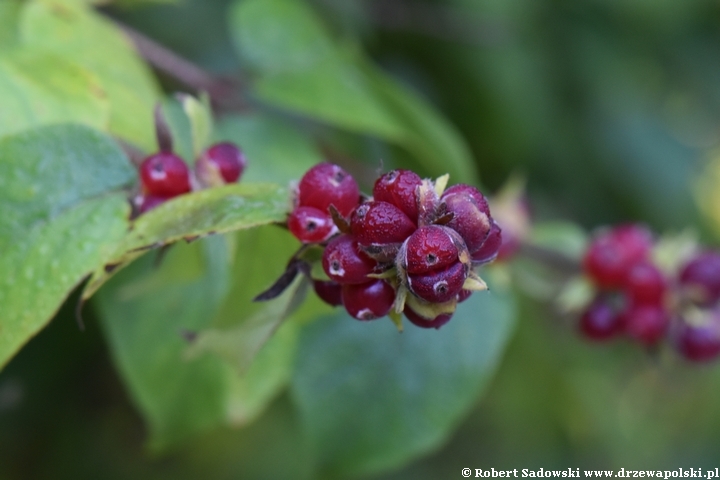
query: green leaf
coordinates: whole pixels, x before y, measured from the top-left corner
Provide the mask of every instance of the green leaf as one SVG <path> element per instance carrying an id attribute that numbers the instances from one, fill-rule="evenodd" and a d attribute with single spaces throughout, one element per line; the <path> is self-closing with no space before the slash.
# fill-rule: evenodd
<path id="1" fill-rule="evenodd" d="M 252 113 L 224 117 L 215 127 L 215 137 L 216 141 L 232 141 L 241 147 L 248 159 L 248 165 L 243 175 L 243 182 L 266 182 L 270 181 L 284 185 L 291 181 L 300 179 L 307 170 L 317 163 L 323 161 L 323 157 L 318 149 L 310 140 L 291 125 L 269 115 L 260 113 Z"/>
<path id="2" fill-rule="evenodd" d="M 51 126 L 0 139 L 0 240 L 0 272 L 0 304 L 4 305 L 0 327 L 0 366 L 4 365 L 14 353 L 49 321 L 72 289 L 107 255 L 126 232 L 129 204 L 124 194 L 108 194 L 129 183 L 135 175 L 125 156 L 111 140 L 100 134 L 81 126 Z"/>
<path id="3" fill-rule="evenodd" d="M 47 124 L 73 122 L 101 129 L 106 129 L 109 116 L 109 107 L 104 90 L 96 77 L 75 64 L 51 54 L 25 49 L 16 49 L 0 52 L 0 132 L 0 136 Z"/>
<path id="4" fill-rule="evenodd" d="M 367 474 L 397 467 L 440 446 L 475 403 L 491 376 L 512 330 L 515 306 L 511 297 L 495 289 L 491 292 L 477 293 L 459 307 L 452 321 L 436 332 L 409 327 L 400 335 L 390 321 L 358 322 L 344 315 L 330 316 L 307 327 L 301 339 L 296 372 L 292 381 L 292 393 L 300 410 L 303 422 L 319 457 L 320 465 L 328 477 Z"/>
<path id="5" fill-rule="evenodd" d="M 155 148 L 155 143 L 152 113 L 154 104 L 159 98 L 159 90 L 148 68 L 135 51 L 128 38 L 109 21 L 93 11 L 81 2 L 71 2 L 56 0 L 33 0 L 23 10 L 20 28 L 21 37 L 25 45 L 36 50 L 44 50 L 82 66 L 97 76 L 110 104 L 109 131 L 149 151 Z"/>
<path id="6" fill-rule="evenodd" d="M 3 49 L 11 47 L 16 45 L 18 40 L 17 29 L 17 20 L 22 6 L 19 0 L 0 0 L 0 45 Z"/>
<path id="7" fill-rule="evenodd" d="M 190 95 L 182 95 L 180 99 L 184 111 L 190 122 L 193 148 L 193 159 L 197 159 L 208 146 L 212 136 L 213 130 L 213 119 L 209 96 L 205 92 L 197 99 Z"/>
<path id="8" fill-rule="evenodd" d="M 183 239 L 190 241 L 204 236 L 235 231 L 278 222 L 284 222 L 289 208 L 289 199 L 287 190 L 274 184 L 232 184 L 221 187 L 204 190 L 177 197 L 142 215 L 133 223 L 129 232 L 118 244 L 116 248 L 98 267 L 83 293 L 83 299 L 87 299 L 120 268 L 142 255 L 148 250 L 171 244 Z"/>
<path id="9" fill-rule="evenodd" d="M 423 100 L 389 78 L 351 49 L 337 46 L 311 9 L 303 2 L 295 0 L 248 0 L 236 3 L 231 15 L 231 29 L 239 52 L 258 72 L 253 92 L 263 101 L 310 117 L 356 133 L 375 135 L 407 149 L 430 173 L 441 174 L 449 171 L 454 178 L 471 181 L 477 174 L 468 150 L 460 136 Z"/>
<path id="10" fill-rule="evenodd" d="M 232 369 L 216 358 L 208 356 L 191 361 L 182 357 L 187 344 L 181 335 L 184 330 L 195 330 L 208 326 L 218 305 L 211 300 L 215 297 L 211 280 L 212 272 L 207 268 L 200 244 L 178 245 L 170 251 L 159 269 L 154 268 L 152 258 L 147 256 L 118 274 L 96 297 L 102 323 L 114 360 L 135 402 L 149 425 L 151 447 L 160 449 L 198 432 L 224 423 L 227 415 L 227 397 L 233 377 Z"/>

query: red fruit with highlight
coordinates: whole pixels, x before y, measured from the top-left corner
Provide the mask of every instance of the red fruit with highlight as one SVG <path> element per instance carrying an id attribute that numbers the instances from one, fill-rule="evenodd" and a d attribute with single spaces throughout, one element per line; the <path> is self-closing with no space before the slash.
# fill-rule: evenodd
<path id="1" fill-rule="evenodd" d="M 313 280 L 313 287 L 319 298 L 329 305 L 334 306 L 338 306 L 342 305 L 342 289 L 341 285 L 333 281 L 329 281 Z"/>
<path id="2" fill-rule="evenodd" d="M 720 253 L 714 252 L 704 252 L 691 259 L 682 269 L 679 276 L 679 281 L 685 294 L 698 305 L 706 306 L 710 306 L 716 303 L 720 298 Z"/>
<path id="3" fill-rule="evenodd" d="M 418 314 L 407 305 L 404 310 L 404 314 L 412 324 L 422 328 L 431 328 L 438 329 L 450 321 L 452 314 L 443 314 L 439 315 L 433 319 L 426 319 Z"/>
<path id="4" fill-rule="evenodd" d="M 238 181 L 242 175 L 247 164 L 247 160 L 244 154 L 235 144 L 228 142 L 222 142 L 214 145 L 208 148 L 198 160 L 196 167 L 197 172 L 202 172 L 208 168 L 216 168 L 225 183 L 233 183 Z"/>
<path id="5" fill-rule="evenodd" d="M 288 219 L 288 227 L 292 234 L 303 243 L 319 243 L 325 241 L 335 233 L 336 228 L 329 214 L 312 207 L 297 207 L 290 215 Z"/>
<path id="6" fill-rule="evenodd" d="M 668 328 L 670 321 L 669 313 L 660 305 L 633 305 L 626 311 L 622 313 L 622 322 L 626 332 L 629 336 L 642 343 L 648 345 L 654 345 L 664 337 Z"/>
<path id="7" fill-rule="evenodd" d="M 354 284 L 367 283 L 370 279 L 366 276 L 374 272 L 377 262 L 359 250 L 357 242 L 349 235 L 341 235 L 330 242 L 323 252 L 322 263 L 325 273 L 334 281 L 341 284 Z"/>
<path id="8" fill-rule="evenodd" d="M 591 304 L 582 316 L 580 320 L 580 331 L 589 339 L 595 341 L 603 341 L 611 339 L 621 332 L 622 328 L 622 320 L 613 307 L 605 298 L 600 297 Z"/>
<path id="9" fill-rule="evenodd" d="M 416 230 L 416 226 L 400 209 L 389 203 L 381 201 L 371 201 L 358 206 L 352 214 L 351 219 L 351 233 L 361 245 L 365 246 L 401 243 Z"/>
<path id="10" fill-rule="evenodd" d="M 502 231 L 498 224 L 493 221 L 489 232 L 483 244 L 477 251 L 472 254 L 472 260 L 474 264 L 483 264 L 491 262 L 496 259 L 503 242 Z"/>
<path id="11" fill-rule="evenodd" d="M 443 270 L 424 274 L 414 275 L 410 273 L 407 277 L 408 289 L 418 297 L 430 303 L 443 303 L 451 300 L 457 297 L 460 293 L 467 277 L 468 271 L 467 267 L 459 261 Z"/>
<path id="12" fill-rule="evenodd" d="M 658 305 L 662 304 L 667 285 L 667 283 L 663 274 L 658 267 L 648 261 L 641 261 L 629 269 L 624 290 L 625 290 L 634 304 L 647 304 Z"/>
<path id="13" fill-rule="evenodd" d="M 621 288 L 625 285 L 629 271 L 636 264 L 648 258 L 652 247 L 652 237 L 649 231 L 643 227 L 636 225 L 622 225 L 600 235 L 593 240 L 586 253 L 583 263 L 586 272 L 600 288 Z"/>
<path id="14" fill-rule="evenodd" d="M 381 176 L 375 183 L 373 190 L 373 196 L 374 200 L 387 202 L 393 204 L 406 214 L 411 221 L 417 224 L 418 214 L 418 208 L 417 189 L 422 183 L 422 179 L 415 173 L 409 170 L 404 170 L 400 169 L 391 171 Z"/>
<path id="15" fill-rule="evenodd" d="M 169 198 L 190 192 L 191 188 L 189 170 L 183 159 L 172 153 L 161 152 L 146 158 L 141 164 L 139 169 L 143 191 L 151 195 Z"/>
<path id="16" fill-rule="evenodd" d="M 306 172 L 299 183 L 298 188 L 298 205 L 313 207 L 324 212 L 328 211 L 329 206 L 333 205 L 342 216 L 347 217 L 358 204 L 360 196 L 359 188 L 353 177 L 339 166 L 329 163 L 319 163 Z"/>
<path id="17" fill-rule="evenodd" d="M 405 242 L 405 256 L 404 263 L 408 274 L 422 274 L 444 269 L 458 261 L 459 251 L 450 228 L 436 225 L 431 225 L 418 228 Z"/>
<path id="18" fill-rule="evenodd" d="M 705 317 L 703 321 L 695 322 L 689 322 L 681 318 L 675 336 L 676 346 L 682 355 L 689 360 L 697 362 L 711 361 L 720 355 L 720 312 L 716 309 L 705 312 Z"/>
<path id="19" fill-rule="evenodd" d="M 383 317 L 389 313 L 395 300 L 395 290 L 389 284 L 382 280 L 376 280 L 362 284 L 342 285 L 342 301 L 348 313 L 354 318 L 365 321 L 372 320 Z"/>

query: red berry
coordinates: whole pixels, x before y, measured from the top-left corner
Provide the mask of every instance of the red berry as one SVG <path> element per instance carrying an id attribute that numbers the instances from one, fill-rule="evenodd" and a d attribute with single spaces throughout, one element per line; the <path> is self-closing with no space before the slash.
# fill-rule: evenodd
<path id="1" fill-rule="evenodd" d="M 659 305 L 663 302 L 663 298 L 666 290 L 666 281 L 662 272 L 654 265 L 648 261 L 641 261 L 629 269 L 626 281 L 625 290 L 634 304 L 648 304 Z"/>
<path id="2" fill-rule="evenodd" d="M 143 190 L 148 193 L 157 196 L 172 197 L 186 193 L 191 190 L 189 172 L 189 170 L 183 159 L 172 153 L 161 152 L 146 158 L 141 164 L 140 169 L 140 174 Z"/>
<path id="3" fill-rule="evenodd" d="M 476 264 L 482 264 L 492 262 L 496 258 L 501 247 L 502 246 L 503 238 L 501 229 L 498 224 L 493 221 L 491 225 L 491 228 L 483 244 L 477 251 L 472 254 L 472 261 Z"/>
<path id="4" fill-rule="evenodd" d="M 383 317 L 389 313 L 395 300 L 395 292 L 392 286 L 382 280 L 376 280 L 362 284 L 342 285 L 342 302 L 349 314 L 353 317 L 359 320 L 371 320 Z"/>
<path id="5" fill-rule="evenodd" d="M 464 289 L 458 294 L 458 303 L 461 303 L 468 299 L 473 293 L 473 291 Z"/>
<path id="6" fill-rule="evenodd" d="M 313 280 L 313 287 L 319 298 L 329 305 L 334 306 L 338 306 L 342 305 L 342 290 L 341 285 L 333 281 L 329 281 Z"/>
<path id="7" fill-rule="evenodd" d="M 626 331 L 629 336 L 642 343 L 648 345 L 656 344 L 665 334 L 669 325 L 670 320 L 669 315 L 665 309 L 659 305 L 632 305 L 628 310 L 622 313 L 622 318 L 621 322 L 624 326 Z"/>
<path id="8" fill-rule="evenodd" d="M 378 263 L 359 250 L 357 242 L 349 235 L 341 235 L 330 242 L 323 252 L 322 263 L 325 273 L 334 281 L 341 284 L 355 284 L 366 283 L 370 280 L 367 275 L 373 273 Z"/>
<path id="9" fill-rule="evenodd" d="M 696 256 L 687 263 L 682 269 L 679 278 L 680 283 L 688 296 L 698 304 L 704 306 L 710 306 L 716 303 L 720 298 L 720 253 L 714 252 L 706 252 Z"/>
<path id="10" fill-rule="evenodd" d="M 138 208 L 140 213 L 145 213 L 155 208 L 165 202 L 170 198 L 158 196 L 146 194 L 141 197 L 140 199 Z"/>
<path id="11" fill-rule="evenodd" d="M 319 243 L 328 239 L 336 230 L 335 226 L 329 214 L 312 207 L 301 207 L 295 209 L 290 215 L 288 219 L 288 227 L 294 236 L 304 243 Z"/>
<path id="12" fill-rule="evenodd" d="M 216 144 L 207 149 L 200 158 L 196 164 L 196 169 L 200 171 L 211 166 L 211 168 L 216 168 L 223 179 L 227 183 L 233 183 L 239 180 L 247 164 L 246 158 L 242 151 L 233 143 L 226 142 Z"/>
<path id="13" fill-rule="evenodd" d="M 453 238 L 452 231 L 447 227 L 431 225 L 418 228 L 406 241 L 405 246 L 406 255 L 404 263 L 409 274 L 422 274 L 443 269 L 458 261 L 458 248 Z"/>
<path id="14" fill-rule="evenodd" d="M 326 163 L 321 163 L 309 169 L 302 178 L 298 186 L 298 201 L 300 206 L 311 206 L 326 212 L 330 205 L 334 206 L 341 215 L 347 217 L 358 204 L 360 196 L 359 188 L 353 177 L 337 165 Z"/>
<path id="15" fill-rule="evenodd" d="M 582 316 L 580 320 L 580 330 L 589 339 L 595 341 L 602 341 L 607 340 L 617 335 L 622 329 L 622 320 L 613 307 L 604 297 L 599 297 L 591 304 Z"/>
<path id="16" fill-rule="evenodd" d="M 681 318 L 675 337 L 676 345 L 681 354 L 686 358 L 690 360 L 699 362 L 712 360 L 720 355 L 720 312 L 713 310 L 705 313 L 704 323 L 690 323 Z"/>
<path id="17" fill-rule="evenodd" d="M 624 225 L 615 228 L 599 236 L 593 240 L 588 249 L 583 262 L 585 270 L 601 288 L 620 288 L 624 286 L 629 270 L 636 264 L 648 258 L 652 245 L 652 237 L 648 230 L 638 225 Z"/>
<path id="18" fill-rule="evenodd" d="M 406 214 L 411 221 L 417 224 L 418 214 L 418 208 L 417 189 L 422 183 L 422 179 L 415 173 L 409 170 L 404 170 L 394 170 L 383 175 L 376 181 L 373 190 L 373 194 L 374 200 L 387 202 L 393 204 Z"/>
<path id="19" fill-rule="evenodd" d="M 430 303 L 441 303 L 449 301 L 456 297 L 461 291 L 467 276 L 467 267 L 459 261 L 443 270 L 420 275 L 409 274 L 407 278 L 408 288 L 418 297 Z"/>
<path id="20" fill-rule="evenodd" d="M 365 246 L 401 243 L 416 230 L 416 226 L 400 209 L 389 203 L 380 201 L 371 201 L 358 206 L 352 214 L 351 219 L 351 233 L 361 245 Z"/>
<path id="21" fill-rule="evenodd" d="M 443 314 L 439 315 L 433 319 L 426 319 L 418 314 L 408 306 L 405 306 L 404 313 L 410 322 L 419 327 L 424 328 L 433 328 L 438 329 L 447 323 L 452 318 L 452 314 Z"/>
<path id="22" fill-rule="evenodd" d="M 464 184 L 456 184 L 446 189 L 441 198 L 444 200 L 454 195 L 470 196 L 481 211 L 489 217 L 491 217 L 489 205 L 485 197 L 477 188 Z"/>

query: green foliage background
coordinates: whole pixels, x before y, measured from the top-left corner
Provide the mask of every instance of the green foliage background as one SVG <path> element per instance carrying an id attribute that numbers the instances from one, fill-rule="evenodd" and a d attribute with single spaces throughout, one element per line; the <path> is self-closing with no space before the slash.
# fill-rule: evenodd
<path id="1" fill-rule="evenodd" d="M 582 245 L 582 231 L 608 222 L 641 221 L 662 232 L 695 227 L 710 245 L 716 241 L 703 224 L 697 207 L 714 208 L 693 186 L 720 143 L 720 7 L 713 1 L 531 1 L 215 0 L 93 2 L 81 0 L 0 0 L 0 366 L 0 480 L 35 478 L 459 478 L 461 468 L 715 468 L 720 447 L 720 380 L 717 368 L 689 366 L 668 352 L 649 354 L 626 342 L 600 347 L 584 344 L 570 323 L 523 291 L 536 272 L 522 262 L 483 270 L 494 290 L 474 296 L 440 332 L 409 329 L 399 336 L 387 320 L 362 325 L 310 298 L 287 316 L 304 287 L 298 283 L 281 299 L 263 307 L 249 301 L 281 272 L 298 243 L 275 225 L 287 213 L 287 184 L 325 157 L 346 165 L 368 191 L 377 168 L 410 167 L 429 177 L 449 172 L 453 182 L 475 183 L 493 192 L 516 170 L 526 174 L 538 241 Z M 178 198 L 130 224 L 127 199 L 136 180 L 130 162 L 113 137 L 149 152 L 154 148 L 152 107 L 161 101 L 185 160 L 210 140 L 233 140 L 244 148 L 251 164 L 242 183 Z M 213 124 L 202 101 L 178 100 L 171 93 L 189 88 L 167 74 L 151 71 L 115 22 L 137 29 L 215 75 L 241 79 L 242 110 L 221 106 Z M 83 311 L 88 331 L 78 333 L 73 310 L 80 299 L 89 300 Z M 138 248 L 179 240 L 162 259 Z M 187 330 L 200 334 L 192 347 L 181 336 Z M 190 243 L 181 240 L 216 234 Z"/>

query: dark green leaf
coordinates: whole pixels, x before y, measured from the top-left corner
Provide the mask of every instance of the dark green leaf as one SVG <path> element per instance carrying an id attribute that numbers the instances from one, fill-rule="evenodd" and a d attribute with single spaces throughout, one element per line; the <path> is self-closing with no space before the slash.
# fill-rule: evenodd
<path id="1" fill-rule="evenodd" d="M 124 194 L 107 194 L 131 182 L 134 172 L 119 148 L 105 136 L 80 126 L 56 126 L 43 128 L 0 139 L 0 239 L 0 270 L 3 274 L 0 280 L 0 302 L 3 306 L 0 327 L 0 366 L 4 365 L 15 352 L 47 323 L 69 293 L 113 248 L 126 232 L 129 213 L 129 204 Z"/>
<path id="2" fill-rule="evenodd" d="M 387 318 L 370 323 L 356 321 L 342 314 L 327 317 L 308 327 L 301 338 L 298 363 L 292 383 L 292 391 L 323 468 L 329 476 L 360 475 L 397 467 L 440 446 L 473 405 L 493 373 L 514 325 L 514 302 L 508 294 L 494 291 L 475 294 L 458 308 L 455 318 L 439 330 L 427 331 L 409 325 L 401 335 Z"/>

